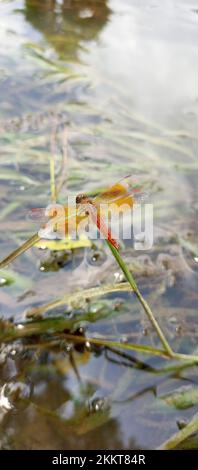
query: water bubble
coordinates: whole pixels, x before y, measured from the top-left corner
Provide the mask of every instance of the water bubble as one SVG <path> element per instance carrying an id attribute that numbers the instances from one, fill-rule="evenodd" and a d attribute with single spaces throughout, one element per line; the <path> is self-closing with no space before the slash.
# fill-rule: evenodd
<path id="1" fill-rule="evenodd" d="M 9 382 L 5 384 L 4 385 L 0 393 L 0 407 L 2 402 L 5 410 L 5 406 L 7 411 L 11 409 L 20 407 L 25 405 L 26 408 L 26 399 L 30 397 L 31 390 L 31 386 L 25 383 L 21 382 Z"/>
<path id="2" fill-rule="evenodd" d="M 1 388 L 0 391 L 0 409 L 3 411 L 8 411 L 12 409 L 13 407 L 13 406 L 6 395 L 5 396 L 5 392 L 7 384 L 6 382 Z"/>
<path id="3" fill-rule="evenodd" d="M 148 336 L 149 332 L 149 331 L 148 327 L 144 327 L 142 331 L 143 336 Z"/>
<path id="4" fill-rule="evenodd" d="M 101 250 L 97 250 L 93 252 L 92 251 L 91 257 L 88 258 L 88 262 L 92 265 L 97 266 L 101 266 L 106 260 L 106 254 Z"/>
<path id="5" fill-rule="evenodd" d="M 184 429 L 188 423 L 188 421 L 184 419 L 181 419 L 177 421 L 177 425 L 180 430 Z"/>
<path id="6" fill-rule="evenodd" d="M 10 351 L 11 356 L 15 356 L 17 352 L 14 348 L 13 350 Z"/>
<path id="7" fill-rule="evenodd" d="M 73 345 L 67 343 L 66 345 L 64 342 L 64 348 L 67 353 L 70 353 L 73 349 Z M 62 347 L 62 344 L 61 345 Z"/>
<path id="8" fill-rule="evenodd" d="M 121 344 L 122 343 L 124 344 L 128 343 L 128 339 L 126 335 L 122 335 L 119 340 Z"/>
<path id="9" fill-rule="evenodd" d="M 93 18 L 91 17 L 93 17 L 93 13 L 91 9 L 87 8 L 79 12 L 79 17 L 83 19 Z"/>
<path id="10" fill-rule="evenodd" d="M 114 275 L 114 277 L 116 282 L 122 282 L 124 278 L 123 274 L 119 272 L 115 272 Z"/>
<path id="11" fill-rule="evenodd" d="M 88 400 L 87 405 L 88 413 L 90 414 L 95 413 L 100 411 L 104 411 L 104 410 L 106 407 L 107 403 L 107 399 L 103 397 L 97 397 L 99 398 L 95 398 Z"/>
<path id="12" fill-rule="evenodd" d="M 114 310 L 116 311 L 120 311 L 122 309 L 124 302 L 122 299 L 117 299 L 115 302 L 114 306 Z"/>
<path id="13" fill-rule="evenodd" d="M 175 323 L 177 322 L 177 318 L 174 316 L 173 316 L 169 318 L 169 322 L 174 324 Z"/>
<path id="14" fill-rule="evenodd" d="M 21 351 L 21 345 L 17 344 L 14 348 L 13 345 L 6 345 L 2 343 L 1 347 L 0 348 L 0 364 L 4 364 L 6 361 L 8 357 L 12 357 L 16 355 L 17 353 Z"/>
<path id="15" fill-rule="evenodd" d="M 76 330 L 75 331 L 76 334 L 79 335 L 84 335 L 85 333 L 85 328 L 81 326 L 82 327 L 80 327 Z"/>
<path id="16" fill-rule="evenodd" d="M 85 343 L 85 347 L 89 352 L 91 349 L 91 343 L 88 341 L 86 341 Z"/>
<path id="17" fill-rule="evenodd" d="M 183 334 L 182 333 L 182 326 L 181 325 L 177 325 L 175 328 L 175 332 L 179 335 Z"/>

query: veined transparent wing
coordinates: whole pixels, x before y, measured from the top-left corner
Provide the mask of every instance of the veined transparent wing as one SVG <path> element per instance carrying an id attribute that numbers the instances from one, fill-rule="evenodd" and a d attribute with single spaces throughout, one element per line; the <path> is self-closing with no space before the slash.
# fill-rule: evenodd
<path id="1" fill-rule="evenodd" d="M 149 190 L 149 182 L 144 179 L 142 175 L 128 175 L 113 185 L 108 188 L 103 192 L 93 198 L 93 203 L 98 205 L 103 204 L 115 204 L 119 206 L 123 204 L 127 204 L 130 208 L 136 203 L 140 203 L 148 198 Z"/>

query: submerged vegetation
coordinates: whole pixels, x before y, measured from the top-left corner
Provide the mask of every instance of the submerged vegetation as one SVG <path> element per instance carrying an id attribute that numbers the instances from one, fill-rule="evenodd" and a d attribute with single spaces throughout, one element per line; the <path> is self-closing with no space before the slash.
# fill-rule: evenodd
<path id="1" fill-rule="evenodd" d="M 157 79 L 152 113 L 148 114 L 147 97 L 133 93 L 132 99 L 126 88 L 120 85 L 117 57 L 119 46 L 116 41 L 118 18 L 127 34 L 131 34 L 127 18 L 135 17 L 138 25 L 138 7 L 119 2 L 95 1 L 45 2 L 27 0 L 20 2 L 7 2 L 1 7 L 5 23 L 2 38 L 6 37 L 8 58 L 2 52 L 0 70 L 2 102 L 0 125 L 1 146 L 0 177 L 1 210 L 0 283 L 0 417 L 1 423 L 0 448 L 16 449 L 25 448 L 158 448 L 169 449 L 197 448 L 198 430 L 197 405 L 198 401 L 197 376 L 198 351 L 197 346 L 197 262 L 198 254 L 195 192 L 197 172 L 196 141 L 196 104 L 185 105 L 180 97 L 177 103 L 169 96 L 174 114 L 159 115 L 166 107 L 164 102 L 154 103 L 158 84 Z M 41 240 L 32 222 L 26 218 L 27 211 L 36 206 L 45 208 L 50 201 L 63 203 L 67 194 L 87 193 L 94 196 L 120 177 L 132 172 L 148 174 L 155 211 L 155 236 L 153 250 L 136 253 L 128 243 L 123 243 L 119 252 L 110 242 L 99 240 L 93 242 L 84 235 L 78 240 Z M 152 9 L 142 13 L 145 43 L 151 44 L 147 26 L 157 20 Z M 131 74 L 127 75 L 130 48 L 126 38 L 126 63 L 120 64 L 131 88 Z M 133 85 L 136 89 L 142 63 L 134 67 Z M 148 75 L 142 85 L 152 86 Z M 9 86 L 10 93 L 5 99 L 4 90 Z M 180 24 L 175 11 L 175 21 L 179 31 Z M 145 61 L 148 53 L 143 47 Z"/>

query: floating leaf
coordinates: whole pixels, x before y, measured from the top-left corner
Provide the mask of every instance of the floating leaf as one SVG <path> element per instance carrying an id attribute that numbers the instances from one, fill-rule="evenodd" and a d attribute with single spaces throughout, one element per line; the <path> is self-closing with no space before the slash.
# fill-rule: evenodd
<path id="1" fill-rule="evenodd" d="M 33 281 L 29 277 L 18 274 L 18 273 L 11 270 L 6 270 L 8 269 L 4 270 L 0 270 L 0 286 L 10 285 L 14 283 L 19 287 L 26 288 L 28 288 L 32 286 Z"/>
<path id="2" fill-rule="evenodd" d="M 73 250 L 79 248 L 91 247 L 92 243 L 91 242 L 87 237 L 83 236 L 82 236 L 77 240 L 73 240 L 68 238 L 64 240 L 39 240 L 39 242 L 37 242 L 35 246 L 39 248 L 43 249 L 47 248 L 54 251 Z"/>
<path id="3" fill-rule="evenodd" d="M 162 397 L 161 397 L 168 405 L 173 406 L 178 409 L 186 409 L 191 407 L 197 404 L 198 402 L 198 387 L 187 385 L 188 386 L 183 386 L 171 393 Z"/>

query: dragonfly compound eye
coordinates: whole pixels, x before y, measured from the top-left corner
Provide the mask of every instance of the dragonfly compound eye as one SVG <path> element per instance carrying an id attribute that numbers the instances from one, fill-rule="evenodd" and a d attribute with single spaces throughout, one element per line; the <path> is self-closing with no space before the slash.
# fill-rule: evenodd
<path id="1" fill-rule="evenodd" d="M 78 194 L 80 195 L 77 195 L 76 200 L 76 204 L 81 204 L 87 199 L 86 195 L 82 194 Z"/>

